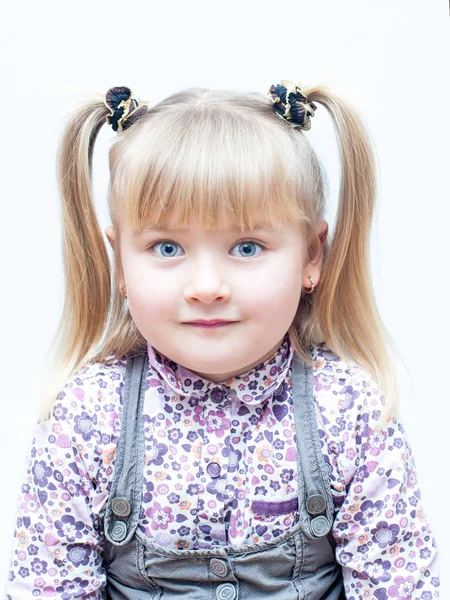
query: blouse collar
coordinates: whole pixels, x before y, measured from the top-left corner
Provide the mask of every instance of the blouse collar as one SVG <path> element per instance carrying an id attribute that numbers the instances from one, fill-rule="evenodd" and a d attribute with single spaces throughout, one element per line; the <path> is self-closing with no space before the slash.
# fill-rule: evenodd
<path id="1" fill-rule="evenodd" d="M 187 368 L 177 364 L 155 349 L 148 342 L 148 351 L 149 363 L 160 375 L 171 389 L 179 395 L 201 398 L 207 395 L 211 395 L 212 399 L 220 402 L 226 393 L 237 397 L 241 402 L 251 405 L 261 404 L 265 400 L 272 396 L 284 380 L 291 364 L 294 349 L 290 342 L 287 332 L 282 343 L 272 356 L 246 372 L 219 383 L 214 382 L 202 377 Z"/>

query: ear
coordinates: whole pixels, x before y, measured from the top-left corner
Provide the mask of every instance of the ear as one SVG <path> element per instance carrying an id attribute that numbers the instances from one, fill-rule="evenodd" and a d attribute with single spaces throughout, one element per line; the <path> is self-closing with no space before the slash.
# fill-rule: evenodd
<path id="1" fill-rule="evenodd" d="M 109 225 L 105 230 L 105 233 L 111 246 L 114 251 L 115 249 L 115 230 L 113 226 Z"/>
<path id="2" fill-rule="evenodd" d="M 328 223 L 325 221 L 319 221 L 310 237 L 308 260 L 303 269 L 303 284 L 305 288 L 311 288 L 311 283 L 308 277 L 311 277 L 315 287 L 319 283 L 324 254 L 323 249 L 328 233 Z"/>

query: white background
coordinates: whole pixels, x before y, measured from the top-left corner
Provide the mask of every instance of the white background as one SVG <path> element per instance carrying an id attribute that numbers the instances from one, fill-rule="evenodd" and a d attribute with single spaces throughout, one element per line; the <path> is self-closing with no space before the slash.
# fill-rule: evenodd
<path id="1" fill-rule="evenodd" d="M 265 93 L 269 85 L 288 78 L 308 86 L 322 83 L 333 88 L 357 108 L 374 142 L 378 162 L 379 194 L 372 241 L 373 278 L 380 312 L 405 362 L 398 365 L 401 390 L 401 415 L 412 446 L 429 521 L 440 546 L 442 565 L 449 565 L 448 435 L 449 415 L 449 288 L 448 249 L 450 144 L 449 103 L 449 7 L 445 0 L 326 0 L 283 2 L 244 1 L 108 3 L 82 0 L 75 2 L 9 2 L 2 12 L 1 67 L 1 224 L 0 251 L 2 416 L 0 420 L 1 466 L 0 576 L 4 582 L 9 565 L 16 506 L 39 400 L 37 390 L 43 360 L 62 309 L 63 291 L 58 198 L 55 175 L 56 146 L 66 114 L 87 92 L 104 92 L 113 85 L 128 85 L 139 98 L 155 103 L 174 92 L 192 86 L 240 89 Z M 334 133 L 326 110 L 319 105 L 308 136 L 325 164 L 331 187 L 328 220 L 333 223 L 339 174 Z M 106 227 L 107 148 L 115 133 L 104 127 L 95 150 L 94 175 L 95 200 L 102 227 Z M 449 583 L 442 574 L 442 598 L 448 597 Z"/>

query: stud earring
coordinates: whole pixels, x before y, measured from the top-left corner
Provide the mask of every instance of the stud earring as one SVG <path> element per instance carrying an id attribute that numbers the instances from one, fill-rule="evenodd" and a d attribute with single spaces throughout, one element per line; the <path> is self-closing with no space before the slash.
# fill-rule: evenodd
<path id="1" fill-rule="evenodd" d="M 310 276 L 308 276 L 308 277 L 311 282 L 311 288 L 303 288 L 305 293 L 308 294 L 312 294 L 315 288 L 314 282 Z"/>
<path id="2" fill-rule="evenodd" d="M 125 286 L 126 285 L 122 284 L 120 286 L 120 291 L 122 295 L 125 299 L 127 298 L 126 289 L 125 291 Z"/>

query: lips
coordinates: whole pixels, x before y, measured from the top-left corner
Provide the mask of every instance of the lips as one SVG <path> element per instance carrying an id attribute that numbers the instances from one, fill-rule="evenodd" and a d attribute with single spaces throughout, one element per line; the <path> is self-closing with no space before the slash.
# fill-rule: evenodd
<path id="1" fill-rule="evenodd" d="M 192 327 L 207 330 L 213 330 L 221 328 L 225 328 L 229 325 L 233 324 L 237 321 L 229 321 L 217 319 L 211 320 L 198 320 L 184 323 Z"/>
<path id="2" fill-rule="evenodd" d="M 233 321 L 227 320 L 218 319 L 212 320 L 200 320 L 202 319 L 188 322 L 190 324 L 209 325 L 213 325 L 222 323 L 224 323 L 222 324 L 234 322 Z"/>

